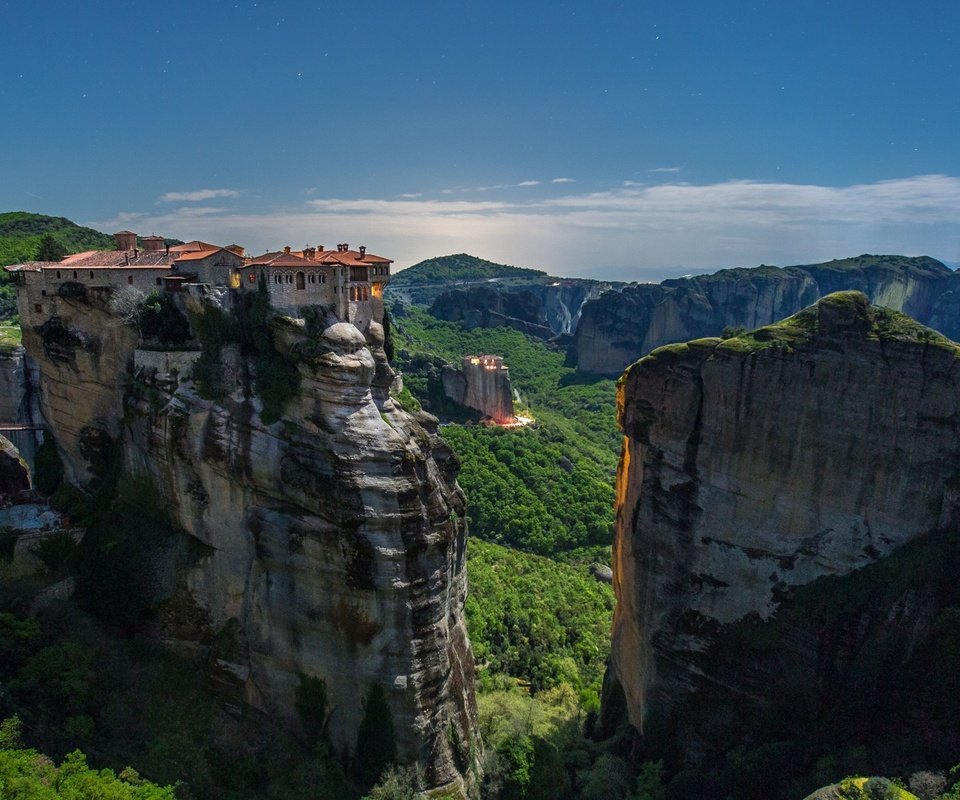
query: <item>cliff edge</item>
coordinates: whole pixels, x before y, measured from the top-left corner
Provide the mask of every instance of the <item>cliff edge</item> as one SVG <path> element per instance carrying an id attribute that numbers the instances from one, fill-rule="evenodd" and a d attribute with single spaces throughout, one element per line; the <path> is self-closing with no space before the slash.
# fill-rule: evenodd
<path id="1" fill-rule="evenodd" d="M 767 664 L 768 672 L 750 677 L 751 650 L 742 644 L 725 661 L 713 646 L 734 626 L 773 620 L 797 586 L 821 586 L 824 576 L 848 576 L 928 534 L 956 531 L 960 499 L 960 346 L 900 313 L 874 306 L 859 292 L 834 293 L 782 322 L 725 340 L 713 338 L 662 347 L 631 366 L 620 381 L 618 403 L 624 443 L 617 481 L 617 518 L 614 548 L 614 583 L 617 596 L 607 702 L 619 691 L 629 722 L 639 731 L 652 719 L 663 721 L 693 692 L 722 685 L 741 707 L 762 702 L 761 693 L 789 669 L 809 669 L 811 686 L 840 660 L 849 663 L 869 632 L 908 616 L 920 642 L 937 614 L 921 602 L 924 593 L 893 597 L 883 619 L 860 618 L 860 630 L 843 630 L 844 641 L 830 640 L 798 617 L 791 637 L 778 630 L 790 658 Z M 914 652 L 905 633 L 892 652 Z M 609 701 L 603 713 L 610 718 L 615 704 Z"/>
<path id="2" fill-rule="evenodd" d="M 119 316 L 109 302 L 90 293 L 60 293 L 45 322 L 24 328 L 24 346 L 39 367 L 39 403 L 72 485 L 95 497 L 111 481 L 149 483 L 178 534 L 131 544 L 122 528 L 103 526 L 87 535 L 85 559 L 108 565 L 126 551 L 134 573 L 111 579 L 131 587 L 131 596 L 117 601 L 129 610 L 144 605 L 147 619 L 171 645 L 192 654 L 228 704 L 245 705 L 298 725 L 306 696 L 312 698 L 311 715 L 342 761 L 358 770 L 371 761 L 370 735 L 386 750 L 375 757 L 420 767 L 423 788 L 442 787 L 466 796 L 478 782 L 479 743 L 473 687 L 473 658 L 462 615 L 466 590 L 464 496 L 457 483 L 458 461 L 437 433 L 435 418 L 407 413 L 389 395 L 394 376 L 383 352 L 383 328 L 374 320 L 363 331 L 318 309 L 305 309 L 304 317 L 251 321 L 250 296 L 210 287 L 168 296 L 172 331 L 189 319 L 192 339 L 179 345 L 145 348 L 134 323 Z M 261 398 L 278 378 L 280 361 L 291 371 L 278 416 Z M 104 588 L 89 568 L 81 575 L 80 594 L 104 600 Z M 250 342 L 250 326 L 259 324 L 268 341 Z"/>

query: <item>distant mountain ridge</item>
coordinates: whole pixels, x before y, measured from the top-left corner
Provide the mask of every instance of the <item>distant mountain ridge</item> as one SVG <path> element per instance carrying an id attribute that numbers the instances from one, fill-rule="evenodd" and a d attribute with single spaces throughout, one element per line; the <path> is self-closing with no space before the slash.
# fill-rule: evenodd
<path id="1" fill-rule="evenodd" d="M 618 377 L 626 366 L 659 346 L 722 334 L 725 328 L 754 329 L 791 315 L 833 292 L 848 290 L 862 291 L 872 303 L 901 311 L 955 339 L 960 335 L 960 275 L 935 259 L 926 256 L 864 255 L 811 265 L 725 269 L 711 274 L 666 280 L 658 284 L 629 284 L 584 303 L 569 356 L 582 373 Z"/>

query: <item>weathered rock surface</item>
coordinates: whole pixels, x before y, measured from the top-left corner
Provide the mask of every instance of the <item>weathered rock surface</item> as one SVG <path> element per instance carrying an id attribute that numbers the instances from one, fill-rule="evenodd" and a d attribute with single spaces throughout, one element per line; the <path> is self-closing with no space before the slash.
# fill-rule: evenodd
<path id="1" fill-rule="evenodd" d="M 477 781 L 473 763 L 478 753 L 472 655 L 462 615 L 466 589 L 464 499 L 456 481 L 458 461 L 437 434 L 434 418 L 406 414 L 388 395 L 393 376 L 382 350 L 383 328 L 372 322 L 367 338 L 349 323 L 277 323 L 275 341 L 296 363 L 302 382 L 279 422 L 265 426 L 249 379 L 250 369 L 234 351 L 224 371 L 230 394 L 219 403 L 201 398 L 190 381 L 171 387 L 142 376 L 133 395 L 128 370 L 138 336 L 94 303 L 60 299 L 55 323 L 24 333 L 26 348 L 39 362 L 41 406 L 62 453 L 70 479 L 81 486 L 95 474 L 104 443 L 119 442 L 126 474 L 149 475 L 174 519 L 196 544 L 184 558 L 182 548 L 160 548 L 149 557 L 167 560 L 146 570 L 156 576 L 165 636 L 209 655 L 211 667 L 235 698 L 295 724 L 295 696 L 302 677 L 320 678 L 327 688 L 325 731 L 336 753 L 349 762 L 356 758 L 357 736 L 373 686 L 381 687 L 389 709 L 400 763 L 421 765 L 425 787 L 447 787 L 463 793 Z"/>
<path id="2" fill-rule="evenodd" d="M 782 268 L 763 266 L 751 269 L 726 269 L 713 274 L 664 281 L 660 284 L 631 284 L 618 291 L 610 291 L 584 304 L 569 355 L 582 373 L 617 376 L 633 361 L 661 345 L 709 336 L 719 336 L 726 327 L 751 329 L 774 322 L 796 312 L 825 295 L 842 290 L 863 291 L 873 303 L 899 310 L 951 337 L 960 337 L 960 277 L 937 260 L 926 257 L 866 256 L 813 265 Z"/>
<path id="3" fill-rule="evenodd" d="M 729 340 L 707 339 L 661 348 L 632 366 L 621 381 L 618 404 L 625 439 L 618 477 L 617 523 L 614 547 L 616 605 L 610 683 L 622 688 L 628 720 L 640 731 L 651 714 L 662 720 L 692 692 L 704 686 L 725 686 L 742 701 L 755 697 L 785 669 L 810 670 L 811 679 L 830 664 L 851 661 L 870 630 L 881 630 L 909 659 L 911 635 L 888 636 L 898 617 L 922 639 L 936 614 L 935 592 L 926 605 L 916 597 L 899 598 L 875 620 L 866 619 L 843 646 L 824 640 L 818 650 L 815 630 L 797 627 L 783 660 L 754 676 L 748 653 L 731 664 L 709 655 L 711 647 L 729 626 L 774 618 L 784 595 L 821 577 L 847 575 L 934 531 L 956 530 L 960 512 L 957 466 L 960 462 L 960 347 L 896 312 L 871 307 L 864 295 L 847 292 L 832 295 L 784 322 Z"/>
<path id="4" fill-rule="evenodd" d="M 25 462 L 32 468 L 37 448 L 42 441 L 40 431 L 32 429 L 38 426 L 42 419 L 39 407 L 39 398 L 32 388 L 38 384 L 37 366 L 27 355 L 22 345 L 12 348 L 0 348 L 0 422 L 12 426 L 21 426 L 27 429 L 10 431 L 5 434 L 14 445 Z"/>
<path id="5" fill-rule="evenodd" d="M 444 320 L 464 323 L 468 328 L 481 327 L 510 327 L 532 336 L 545 339 L 560 335 L 572 334 L 577 328 L 583 306 L 588 301 L 598 297 L 616 284 L 584 279 L 566 279 L 545 277 L 517 285 L 516 280 L 507 285 L 481 285 L 447 291 L 435 299 L 430 309 L 431 315 Z"/>
<path id="6" fill-rule="evenodd" d="M 502 359 L 494 356 L 465 356 L 462 361 L 461 366 L 445 365 L 441 371 L 441 379 L 446 397 L 459 405 L 476 410 L 486 417 L 500 424 L 507 424 L 515 421 L 511 383 L 508 369 L 502 363 Z"/>

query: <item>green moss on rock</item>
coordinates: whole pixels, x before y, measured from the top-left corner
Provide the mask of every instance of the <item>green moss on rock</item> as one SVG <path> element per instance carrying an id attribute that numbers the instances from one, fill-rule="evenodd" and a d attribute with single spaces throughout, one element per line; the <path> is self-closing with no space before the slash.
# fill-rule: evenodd
<path id="1" fill-rule="evenodd" d="M 805 800 L 918 800 L 916 796 L 891 781 L 883 778 L 851 777 L 831 786 L 823 788 L 808 796 Z"/>

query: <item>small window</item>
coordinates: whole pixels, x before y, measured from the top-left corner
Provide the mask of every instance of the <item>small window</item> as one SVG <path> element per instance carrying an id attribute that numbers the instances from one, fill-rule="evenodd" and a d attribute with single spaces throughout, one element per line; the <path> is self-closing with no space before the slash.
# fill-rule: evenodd
<path id="1" fill-rule="evenodd" d="M 75 281 L 78 277 L 78 275 L 77 271 L 73 271 L 73 277 Z"/>
<path id="2" fill-rule="evenodd" d="M 133 276 L 128 274 L 127 279 L 128 284 L 132 285 L 133 283 Z"/>
<path id="3" fill-rule="evenodd" d="M 158 286 L 162 285 L 162 281 L 161 277 L 157 277 L 156 280 L 156 285 Z"/>
<path id="4" fill-rule="evenodd" d="M 56 271 L 56 278 L 59 279 L 61 278 L 61 273 L 58 269 L 58 271 Z"/>
<path id="5" fill-rule="evenodd" d="M 299 270 L 296 274 L 296 290 L 305 290 L 306 286 L 305 273 Z"/>
<path id="6" fill-rule="evenodd" d="M 248 282 L 252 284 L 256 282 L 256 274 L 254 273 L 249 273 L 248 276 Z"/>
<path id="7" fill-rule="evenodd" d="M 325 276 L 324 274 L 320 274 L 319 278 L 319 282 L 322 284 L 325 283 Z"/>
<path id="8" fill-rule="evenodd" d="M 38 313 L 42 313 L 43 307 L 42 309 L 42 304 L 39 304 L 39 303 L 34 305 L 35 312 Z"/>
<path id="9" fill-rule="evenodd" d="M 89 278 L 92 280 L 94 277 L 94 273 L 91 269 L 91 271 L 89 271 Z"/>

